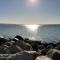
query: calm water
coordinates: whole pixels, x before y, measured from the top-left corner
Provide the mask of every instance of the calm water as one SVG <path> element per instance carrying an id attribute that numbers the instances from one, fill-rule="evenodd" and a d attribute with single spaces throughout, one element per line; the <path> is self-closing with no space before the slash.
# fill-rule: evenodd
<path id="1" fill-rule="evenodd" d="M 14 37 L 16 35 L 20 35 L 25 38 L 27 37 L 31 38 L 29 37 L 33 37 L 37 40 L 41 40 L 45 42 L 56 42 L 60 41 L 60 25 L 40 25 L 37 31 L 37 33 L 35 32 L 33 32 L 28 29 L 23 25 L 19 25 L 11 24 L 0 24 L 0 37 L 1 35 Z"/>

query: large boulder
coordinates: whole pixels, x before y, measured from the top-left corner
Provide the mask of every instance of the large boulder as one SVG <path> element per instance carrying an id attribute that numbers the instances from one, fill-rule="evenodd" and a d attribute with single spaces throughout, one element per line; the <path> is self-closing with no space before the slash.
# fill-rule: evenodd
<path id="1" fill-rule="evenodd" d="M 15 53 L 17 54 L 12 54 L 0 55 L 0 59 L 3 60 L 35 60 L 35 59 L 38 55 L 38 53 L 34 51 L 22 51 L 24 52 Z"/>
<path id="2" fill-rule="evenodd" d="M 34 60 L 52 60 L 52 59 L 46 56 L 39 56 Z"/>
<path id="3" fill-rule="evenodd" d="M 50 49 L 52 50 L 48 51 L 47 56 L 48 56 L 54 60 L 60 60 L 60 51 L 55 49 Z"/>
<path id="4" fill-rule="evenodd" d="M 24 40 L 22 36 L 17 35 L 17 36 L 14 37 L 18 39 L 20 40 Z"/>
<path id="5" fill-rule="evenodd" d="M 41 51 L 41 55 L 46 55 L 46 54 L 48 51 L 48 49 L 42 49 Z"/>
<path id="6" fill-rule="evenodd" d="M 30 50 L 32 48 L 30 44 L 26 43 L 23 41 L 20 40 L 16 42 L 16 45 L 20 46 L 23 50 Z"/>
<path id="7" fill-rule="evenodd" d="M 4 44 L 6 41 L 7 43 L 7 39 L 1 38 L 0 39 L 0 45 Z"/>
<path id="8" fill-rule="evenodd" d="M 32 50 L 32 48 L 30 44 L 25 42 L 23 38 L 21 36 L 17 35 L 18 36 L 14 36 L 16 37 L 12 40 L 15 41 L 16 45 L 20 46 L 23 50 Z"/>
<path id="9" fill-rule="evenodd" d="M 23 50 L 20 46 L 16 45 L 14 41 L 9 41 L 11 42 L 6 42 L 4 45 L 0 46 L 0 54 L 15 54 L 15 53 L 23 51 Z"/>
<path id="10" fill-rule="evenodd" d="M 34 51 L 24 51 L 26 52 L 19 53 L 17 54 L 15 58 L 17 59 L 15 60 L 35 60 L 35 58 L 39 55 Z"/>

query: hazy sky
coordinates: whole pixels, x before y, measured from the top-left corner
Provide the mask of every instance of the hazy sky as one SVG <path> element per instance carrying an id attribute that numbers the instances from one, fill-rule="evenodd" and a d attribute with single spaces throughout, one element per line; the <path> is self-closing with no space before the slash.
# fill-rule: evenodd
<path id="1" fill-rule="evenodd" d="M 52 24 L 50 23 L 55 24 L 55 23 L 58 24 L 60 23 L 60 0 L 36 0 L 35 4 L 34 2 L 32 3 L 33 2 L 29 2 L 29 0 L 0 0 L 0 23 L 9 23 L 14 24 L 12 23 L 16 24 L 14 23 L 19 24 Z"/>

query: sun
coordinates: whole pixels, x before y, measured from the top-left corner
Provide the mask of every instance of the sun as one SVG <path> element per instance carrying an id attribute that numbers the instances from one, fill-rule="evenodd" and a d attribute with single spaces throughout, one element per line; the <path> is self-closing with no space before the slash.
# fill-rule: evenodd
<path id="1" fill-rule="evenodd" d="M 29 0 L 30 3 L 36 3 L 38 1 L 36 0 Z"/>
<path id="2" fill-rule="evenodd" d="M 25 25 L 28 29 L 32 31 L 36 31 L 38 29 L 39 25 Z"/>
<path id="3" fill-rule="evenodd" d="M 34 6 L 38 4 L 38 0 L 27 0 L 26 3 L 28 6 Z"/>

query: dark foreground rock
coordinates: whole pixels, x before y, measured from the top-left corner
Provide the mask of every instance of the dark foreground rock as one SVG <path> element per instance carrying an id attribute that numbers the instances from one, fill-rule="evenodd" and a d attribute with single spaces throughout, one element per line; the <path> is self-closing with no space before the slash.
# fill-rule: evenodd
<path id="1" fill-rule="evenodd" d="M 0 53 L 0 60 L 35 60 L 36 57 L 39 56 L 37 52 L 35 51 L 23 51 L 25 52 L 21 52 L 14 54 L 3 54 L 1 55 Z"/>
<path id="2" fill-rule="evenodd" d="M 53 59 L 54 60 L 60 60 L 60 51 L 55 49 L 50 49 L 52 50 L 48 51 L 47 56 Z"/>

